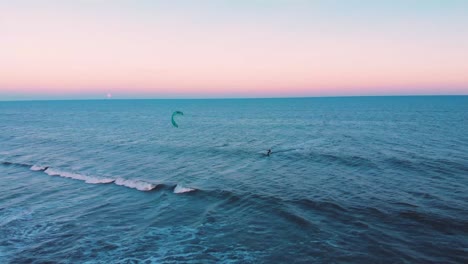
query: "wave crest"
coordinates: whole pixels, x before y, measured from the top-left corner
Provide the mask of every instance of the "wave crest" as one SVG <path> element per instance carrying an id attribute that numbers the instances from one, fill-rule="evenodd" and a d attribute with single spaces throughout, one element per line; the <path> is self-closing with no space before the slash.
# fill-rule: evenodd
<path id="1" fill-rule="evenodd" d="M 196 189 L 184 187 L 180 185 L 176 185 L 173 192 L 178 194 L 183 193 L 189 192 L 196 191 Z"/>
<path id="2" fill-rule="evenodd" d="M 46 170 L 46 167 L 41 166 L 37 165 L 34 165 L 30 167 L 30 170 L 35 171 L 42 171 Z"/>
<path id="3" fill-rule="evenodd" d="M 111 183 L 115 181 L 114 179 L 108 178 L 101 178 L 84 175 L 78 174 L 77 173 L 65 172 L 48 168 L 43 172 L 51 176 L 57 176 L 79 180 L 85 181 L 86 183 L 93 184 L 100 184 Z"/>
<path id="4" fill-rule="evenodd" d="M 11 162 L 7 161 L 0 161 L 0 165 L 11 166 L 17 166 L 26 167 L 30 169 L 31 171 L 42 172 L 50 176 L 55 176 L 83 181 L 89 184 L 108 184 L 113 183 L 117 185 L 126 187 L 134 189 L 141 191 L 150 191 L 160 186 L 164 186 L 164 184 L 155 184 L 147 182 L 140 180 L 134 180 L 121 178 L 99 177 L 70 172 L 65 171 L 53 168 L 47 166 L 43 166 L 35 164 L 34 165 L 28 164 Z M 178 185 L 174 186 L 174 193 L 182 193 L 196 191 L 196 189 L 188 188 Z"/>
<path id="5" fill-rule="evenodd" d="M 148 191 L 152 190 L 157 187 L 157 185 L 142 181 L 136 180 L 132 180 L 119 178 L 117 179 L 116 179 L 114 183 L 117 185 L 124 186 L 130 188 L 136 189 L 142 191 Z"/>

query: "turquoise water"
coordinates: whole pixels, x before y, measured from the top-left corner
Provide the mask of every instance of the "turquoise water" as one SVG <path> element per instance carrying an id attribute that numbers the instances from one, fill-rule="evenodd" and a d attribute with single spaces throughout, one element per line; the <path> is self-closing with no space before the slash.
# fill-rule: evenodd
<path id="1" fill-rule="evenodd" d="M 188 100 L 123 100 L 0 102 L 0 263 L 35 263 L 52 262 L 75 263 L 280 263 L 326 263 L 341 262 L 364 263 L 468 263 L 468 96 L 449 97 L 378 97 L 278 99 Z M 171 126 L 171 114 L 178 109 L 185 115 L 176 117 L 179 128 Z M 274 153 L 269 157 L 263 155 L 270 147 Z"/>

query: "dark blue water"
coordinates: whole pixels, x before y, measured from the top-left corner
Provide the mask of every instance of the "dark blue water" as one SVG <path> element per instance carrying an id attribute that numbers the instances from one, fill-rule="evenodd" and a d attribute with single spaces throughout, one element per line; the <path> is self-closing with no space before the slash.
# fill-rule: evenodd
<path id="1" fill-rule="evenodd" d="M 454 97 L 378 97 L 226 100 L 137 100 L 0 102 L 0 263 L 37 263 L 48 262 L 81 263 L 280 263 L 468 263 L 468 97 Z M 174 110 L 184 111 L 184 116 L 177 116 L 178 128 L 172 127 L 170 117 Z M 274 153 L 269 157 L 263 155 L 270 147 Z"/>

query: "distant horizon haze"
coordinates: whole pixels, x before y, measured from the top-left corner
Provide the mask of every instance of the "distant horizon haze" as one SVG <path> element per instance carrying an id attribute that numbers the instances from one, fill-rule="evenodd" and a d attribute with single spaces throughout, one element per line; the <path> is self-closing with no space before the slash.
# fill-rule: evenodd
<path id="1" fill-rule="evenodd" d="M 61 95 L 53 96 L 48 95 L 38 96 L 15 96 L 7 97 L 9 96 L 0 97 L 0 102 L 17 101 L 59 101 L 66 100 L 64 101 L 101 100 L 175 100 L 209 100 L 252 99 L 291 99 L 324 98 L 342 98 L 365 97 L 466 97 L 468 94 L 463 94 L 458 94 L 373 94 L 351 95 L 333 95 L 305 96 L 255 96 L 257 97 L 249 96 L 214 96 L 208 97 L 198 96 L 153 96 L 134 96 L 114 94 L 108 95 L 109 94 L 97 95 L 75 95 L 65 96 Z"/>

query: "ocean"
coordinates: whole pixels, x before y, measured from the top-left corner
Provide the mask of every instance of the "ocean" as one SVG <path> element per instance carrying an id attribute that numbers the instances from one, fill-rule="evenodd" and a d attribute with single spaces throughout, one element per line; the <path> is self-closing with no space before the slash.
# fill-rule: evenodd
<path id="1" fill-rule="evenodd" d="M 266 99 L 25 101 L 0 102 L 0 263 L 468 263 L 468 96 L 409 96 L 405 97 L 357 97 Z M 175 116 L 178 128 L 170 124 L 173 111 L 182 111 L 184 115 Z M 273 150 L 270 156 L 265 155 L 268 149 Z"/>

